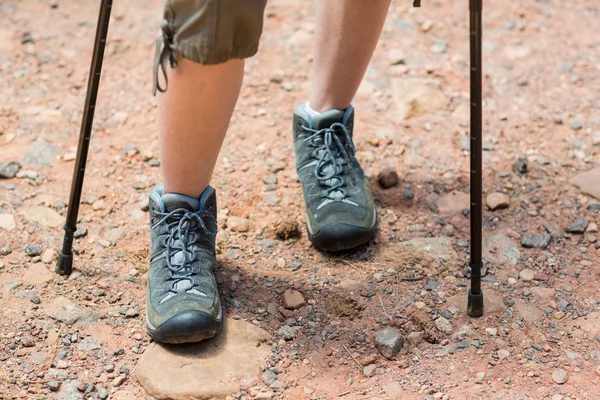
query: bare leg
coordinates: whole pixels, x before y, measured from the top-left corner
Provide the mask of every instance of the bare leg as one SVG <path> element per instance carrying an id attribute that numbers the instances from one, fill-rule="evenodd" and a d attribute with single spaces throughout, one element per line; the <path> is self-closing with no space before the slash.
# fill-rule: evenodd
<path id="1" fill-rule="evenodd" d="M 169 79 L 167 92 L 159 95 L 159 132 L 162 168 L 165 192 L 179 193 L 197 198 L 209 184 L 239 93 L 243 78 L 244 60 L 231 60 L 223 64 L 206 66 L 182 59 L 176 69 L 168 69 Z"/>
<path id="2" fill-rule="evenodd" d="M 350 105 L 356 93 L 373 54 L 380 36 L 391 0 L 318 0 L 317 5 L 317 24 L 312 83 L 309 104 L 313 110 L 320 112 L 332 109 L 345 109 Z"/>

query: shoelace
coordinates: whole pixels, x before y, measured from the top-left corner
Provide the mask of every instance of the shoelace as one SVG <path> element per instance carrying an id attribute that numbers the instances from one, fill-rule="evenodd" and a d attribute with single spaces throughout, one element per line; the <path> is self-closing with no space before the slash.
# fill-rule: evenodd
<path id="1" fill-rule="evenodd" d="M 206 225 L 202 217 L 215 218 L 210 212 L 206 211 L 193 212 L 183 208 L 167 213 L 159 213 L 162 218 L 152 227 L 154 228 L 164 222 L 172 218 L 174 220 L 168 224 L 169 235 L 165 243 L 167 249 L 166 264 L 170 271 L 171 280 L 173 281 L 170 291 L 176 294 L 186 292 L 200 284 L 193 277 L 195 270 L 189 265 L 196 261 L 194 249 L 188 249 L 189 246 L 195 242 L 195 234 L 193 230 L 198 227 L 205 233 L 212 236 L 216 236 L 217 232 L 210 231 Z M 176 287 L 177 283 L 185 280 L 189 281 L 191 286 L 179 291 Z M 183 256 L 183 260 L 180 264 L 172 262 L 172 258 L 177 252 L 181 252 Z M 177 241 L 182 245 L 177 247 Z"/>
<path id="2" fill-rule="evenodd" d="M 303 129 L 311 134 L 303 141 L 317 147 L 315 153 L 318 158 L 318 162 L 314 170 L 315 175 L 322 185 L 327 187 L 326 192 L 326 197 L 332 200 L 342 200 L 348 196 L 344 188 L 345 182 L 341 175 L 344 171 L 344 165 L 351 162 L 350 157 L 355 155 L 355 148 L 350 134 L 346 126 L 341 123 L 334 123 L 328 128 L 317 130 L 302 126 Z M 343 132 L 347 145 L 346 147 L 338 135 L 338 132 Z M 342 155 L 342 160 L 340 163 L 337 156 Z M 318 139 L 322 140 L 320 144 L 315 143 Z M 333 166 L 327 171 L 328 165 Z M 348 152 L 347 147 L 350 149 L 350 155 Z M 336 197 L 334 193 L 340 193 Z"/>

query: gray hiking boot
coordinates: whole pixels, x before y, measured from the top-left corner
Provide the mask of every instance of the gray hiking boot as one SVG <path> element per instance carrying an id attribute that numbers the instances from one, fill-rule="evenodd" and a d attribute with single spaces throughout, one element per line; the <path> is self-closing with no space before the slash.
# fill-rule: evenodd
<path id="1" fill-rule="evenodd" d="M 373 236 L 376 230 L 376 213 L 369 184 L 355 156 L 355 150 L 352 137 L 354 110 L 351 106 L 345 110 L 332 110 L 313 116 L 308 113 L 304 104 L 295 109 L 293 124 L 294 145 L 298 175 L 302 185 L 307 211 L 307 226 L 309 237 L 316 248 L 327 251 L 340 251 L 354 248 L 368 242 Z"/>
<path id="2" fill-rule="evenodd" d="M 162 189 L 155 189 L 150 196 L 150 214 L 152 247 L 148 279 L 146 312 L 147 328 L 150 336 L 158 342 L 169 343 L 186 343 L 195 342 L 210 338 L 220 332 L 222 325 L 222 314 L 217 285 L 213 273 L 216 262 L 215 253 L 215 237 L 217 230 L 216 214 L 217 207 L 215 190 L 210 185 L 198 199 L 172 193 L 163 194 Z"/>

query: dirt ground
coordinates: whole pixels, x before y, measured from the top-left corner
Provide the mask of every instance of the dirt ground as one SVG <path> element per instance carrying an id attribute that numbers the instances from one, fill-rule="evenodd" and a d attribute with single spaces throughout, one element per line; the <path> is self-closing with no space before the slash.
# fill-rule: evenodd
<path id="1" fill-rule="evenodd" d="M 484 2 L 485 106 L 484 195 L 491 206 L 496 197 L 506 208 L 484 210 L 486 316 L 475 321 L 464 314 L 469 240 L 469 191 L 468 122 L 469 110 L 468 3 L 424 0 L 422 9 L 412 9 L 410 0 L 393 0 L 383 35 L 355 102 L 357 155 L 372 183 L 378 208 L 379 232 L 372 244 L 345 255 L 322 254 L 312 248 L 304 230 L 304 207 L 294 165 L 291 137 L 292 108 L 308 98 L 315 1 L 272 0 L 268 6 L 260 53 L 247 62 L 245 84 L 212 182 L 219 194 L 219 283 L 227 315 L 252 323 L 271 334 L 271 356 L 262 361 L 257 380 L 231 394 L 231 398 L 460 399 L 600 399 L 600 297 L 598 290 L 600 247 L 596 232 L 600 219 L 600 179 L 584 177 L 579 189 L 571 178 L 600 165 L 600 4 L 591 1 L 525 0 L 518 2 Z M 143 323 L 148 247 L 147 195 L 160 182 L 155 99 L 151 95 L 152 61 L 161 1 L 115 0 L 87 170 L 76 245 L 75 272 L 68 279 L 51 273 L 60 247 L 99 1 L 1 0 L 0 5 L 0 165 L 15 161 L 22 167 L 14 178 L 0 180 L 0 398 L 150 398 L 134 371 L 151 343 Z M 390 326 L 405 338 L 404 348 L 390 361 L 379 355 L 374 333 Z M 301 236 L 281 240 L 272 231 L 282 221 L 301 226 Z M 304 306 L 287 310 L 281 297 L 288 288 L 300 291 Z M 380 171 L 396 169 L 400 183 L 386 190 L 377 182 Z M 169 393 L 153 388 L 153 397 L 169 398 Z M 291 328 L 294 337 L 281 337 L 281 327 Z"/>

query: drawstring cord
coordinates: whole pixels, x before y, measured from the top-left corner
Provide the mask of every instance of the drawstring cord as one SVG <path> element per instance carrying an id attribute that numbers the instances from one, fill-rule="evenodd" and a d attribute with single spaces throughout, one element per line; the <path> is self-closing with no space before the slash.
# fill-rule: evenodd
<path id="1" fill-rule="evenodd" d="M 163 21 L 161 24 L 161 28 L 163 31 L 163 35 L 158 38 L 156 42 L 156 49 L 154 61 L 153 95 L 156 95 L 157 91 L 162 93 L 166 92 L 168 86 L 167 63 L 169 63 L 172 68 L 177 68 L 178 63 L 173 54 L 172 44 L 173 32 L 167 21 Z M 159 77 L 159 73 L 161 71 L 166 85 L 162 88 Z"/>

